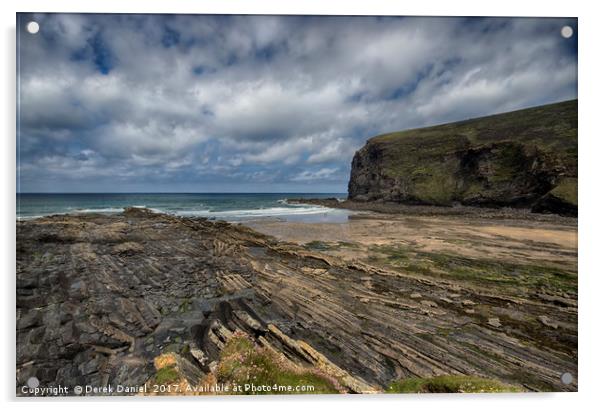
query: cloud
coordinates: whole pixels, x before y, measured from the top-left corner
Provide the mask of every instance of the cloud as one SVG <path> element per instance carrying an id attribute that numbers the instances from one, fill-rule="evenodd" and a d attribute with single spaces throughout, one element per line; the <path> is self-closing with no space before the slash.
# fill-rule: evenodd
<path id="1" fill-rule="evenodd" d="M 307 162 L 311 164 L 315 163 L 334 162 L 338 161 L 341 156 L 348 157 L 355 151 L 353 147 L 348 144 L 345 138 L 342 137 L 332 138 L 327 135 L 319 143 L 321 150 L 313 153 L 307 158 Z"/>
<path id="2" fill-rule="evenodd" d="M 306 181 L 325 180 L 329 179 L 339 170 L 336 168 L 322 168 L 317 171 L 304 171 L 295 176 L 290 179 L 296 181 Z"/>
<path id="3" fill-rule="evenodd" d="M 159 15 L 19 14 L 19 147 L 20 190 L 100 190 L 120 184 L 117 188 L 146 187 L 159 191 L 185 185 L 187 190 L 202 190 L 209 179 L 228 191 L 244 180 L 247 189 L 268 190 L 277 184 L 285 189 L 304 191 L 331 187 L 344 192 L 352 155 L 370 137 L 380 133 L 452 121 L 576 97 L 576 39 L 562 39 L 559 28 L 569 23 L 577 33 L 576 20 L 556 18 L 471 18 Z M 32 36 L 23 29 L 27 20 L 39 21 L 41 32 Z"/>

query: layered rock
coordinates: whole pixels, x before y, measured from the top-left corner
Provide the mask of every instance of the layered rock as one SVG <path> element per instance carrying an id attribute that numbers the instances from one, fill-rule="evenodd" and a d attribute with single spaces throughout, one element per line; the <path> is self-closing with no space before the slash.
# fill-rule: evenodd
<path id="1" fill-rule="evenodd" d="M 244 227 L 200 219 L 180 218 L 133 209 L 122 214 L 55 216 L 17 223 L 17 383 L 20 387 L 35 375 L 43 386 L 143 384 L 155 375 L 154 358 L 170 352 L 182 357 L 178 365 L 192 383 L 210 370 L 226 340 L 237 330 L 249 334 L 257 344 L 277 351 L 298 366 L 314 366 L 334 376 L 350 392 L 380 391 L 392 381 L 407 377 L 428 377 L 444 374 L 467 374 L 494 378 L 532 390 L 575 390 L 577 384 L 563 385 L 559 376 L 567 371 L 577 376 L 576 350 L 577 312 L 576 305 L 553 300 L 503 297 L 359 263 L 352 263 L 289 244 L 281 243 Z M 496 321 L 479 313 L 479 305 L 497 309 Z"/>
<path id="2" fill-rule="evenodd" d="M 457 203 L 472 206 L 529 208 L 533 211 L 577 215 L 577 100 L 565 102 L 460 122 L 382 135 L 373 138 L 354 155 L 349 186 L 349 199 L 359 201 L 375 201 L 449 206 Z"/>

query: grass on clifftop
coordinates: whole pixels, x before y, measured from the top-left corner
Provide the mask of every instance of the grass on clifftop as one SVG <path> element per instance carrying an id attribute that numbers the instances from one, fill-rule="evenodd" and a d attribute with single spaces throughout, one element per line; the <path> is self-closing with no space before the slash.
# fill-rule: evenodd
<path id="1" fill-rule="evenodd" d="M 256 386 L 283 386 L 281 390 L 261 391 L 244 390 L 237 394 L 330 394 L 339 393 L 341 389 L 336 380 L 320 372 L 316 369 L 304 369 L 294 368 L 270 350 L 256 346 L 245 334 L 235 334 L 227 343 L 221 353 L 219 364 L 215 372 L 218 382 L 223 383 L 242 386 L 252 384 Z M 292 390 L 285 390 L 289 385 Z M 314 386 L 310 390 L 306 386 Z"/>
<path id="2" fill-rule="evenodd" d="M 515 392 L 522 392 L 523 390 L 516 386 L 508 385 L 495 380 L 470 376 L 456 375 L 445 375 L 431 378 L 411 378 L 405 379 L 391 383 L 386 390 L 387 393 L 492 393 Z"/>
<path id="3" fill-rule="evenodd" d="M 477 145 L 508 140 L 517 140 L 525 143 L 530 142 L 550 152 L 560 149 L 577 160 L 577 99 L 563 102 L 535 107 L 521 110 L 440 125 L 385 134 L 372 138 L 370 142 L 400 142 L 407 140 L 415 142 L 417 147 L 421 149 L 438 150 L 448 150 L 451 145 L 469 142 Z M 428 145 L 420 142 L 429 141 Z"/>

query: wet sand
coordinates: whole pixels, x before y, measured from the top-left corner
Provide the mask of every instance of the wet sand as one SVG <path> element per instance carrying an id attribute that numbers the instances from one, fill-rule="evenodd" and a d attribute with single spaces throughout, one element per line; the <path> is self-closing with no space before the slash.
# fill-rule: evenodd
<path id="1" fill-rule="evenodd" d="M 280 240 L 303 244 L 315 241 L 334 242 L 349 242 L 367 246 L 374 245 L 401 243 L 432 251 L 452 251 L 477 257 L 482 256 L 484 252 L 495 258 L 507 258 L 555 261 L 574 265 L 577 251 L 577 226 L 568 226 L 548 222 L 500 220 L 450 217 L 436 217 L 396 216 L 373 213 L 357 213 L 351 215 L 347 221 L 324 223 L 298 222 L 275 220 L 257 220 L 244 224 L 258 231 L 275 237 Z"/>
<path id="2" fill-rule="evenodd" d="M 497 261 L 506 264 L 531 265 L 560 269 L 576 277 L 577 269 L 577 229 L 576 218 L 573 225 L 570 218 L 558 220 L 541 221 L 516 218 L 479 218 L 472 215 L 463 216 L 453 215 L 425 216 L 384 214 L 373 212 L 357 212 L 350 215 L 347 221 L 340 223 L 312 223 L 260 220 L 245 224 L 253 229 L 281 240 L 301 245 L 352 261 L 359 261 L 376 264 L 395 265 L 395 260 L 388 258 L 378 258 L 392 249 L 402 249 L 418 260 L 427 255 L 441 254 L 463 257 L 474 260 L 484 259 L 493 263 Z"/>

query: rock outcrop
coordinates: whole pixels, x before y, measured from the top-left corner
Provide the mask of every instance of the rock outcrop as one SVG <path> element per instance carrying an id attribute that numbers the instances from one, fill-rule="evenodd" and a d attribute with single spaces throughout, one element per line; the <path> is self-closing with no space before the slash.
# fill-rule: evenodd
<path id="1" fill-rule="evenodd" d="M 349 186 L 349 199 L 357 201 L 375 201 L 448 206 L 458 204 L 471 206 L 528 208 L 535 212 L 577 216 L 577 100 L 564 102 L 460 122 L 382 135 L 373 138 L 354 155 Z"/>
<path id="2" fill-rule="evenodd" d="M 177 354 L 177 366 L 192 384 L 213 367 L 224 344 L 235 331 L 245 332 L 259 345 L 276 350 L 298 366 L 313 366 L 337 378 L 348 392 L 380 391 L 392 381 L 407 377 L 429 377 L 444 374 L 466 374 L 494 378 L 532 390 L 576 390 L 576 384 L 562 385 L 560 375 L 567 371 L 577 376 L 576 349 L 577 307 L 552 301 L 505 298 L 363 264 L 350 262 L 277 241 L 245 227 L 199 219 L 181 218 L 134 209 L 115 215 L 60 215 L 17 223 L 17 386 L 23 386 L 31 376 L 39 379 L 42 386 L 109 385 L 142 385 L 155 375 L 154 358 L 167 353 Z M 520 312 L 524 320 L 512 319 L 498 312 L 499 324 L 479 315 L 478 305 L 500 308 L 499 312 Z M 550 320 L 536 319 L 546 315 L 561 331 L 550 328 Z M 473 302 L 472 311 L 467 314 L 464 300 Z"/>

